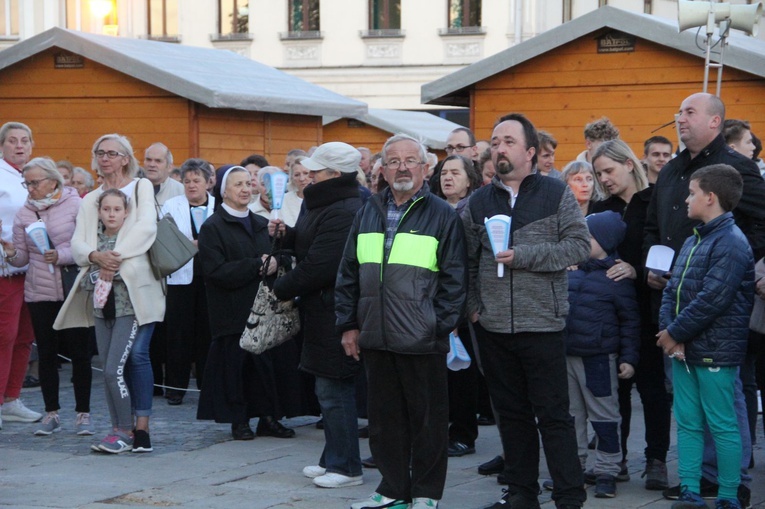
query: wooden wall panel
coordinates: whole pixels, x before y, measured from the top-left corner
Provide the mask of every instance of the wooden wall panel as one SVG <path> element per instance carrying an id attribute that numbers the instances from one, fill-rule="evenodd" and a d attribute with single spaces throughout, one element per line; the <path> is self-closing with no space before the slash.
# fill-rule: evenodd
<path id="1" fill-rule="evenodd" d="M 643 140 L 653 135 L 664 135 L 676 144 L 677 136 L 673 125 L 652 132 L 664 124 L 672 121 L 683 99 L 692 93 L 702 91 L 704 65 L 702 59 L 640 39 L 633 53 L 596 54 L 595 37 L 591 34 L 477 83 L 472 90 L 471 122 L 479 139 L 488 139 L 497 119 L 508 112 L 523 112 L 538 128 L 550 131 L 559 142 L 555 164 L 560 169 L 584 149 L 583 131 L 584 125 L 605 115 L 621 130 L 621 138 L 641 157 Z M 727 118 L 741 118 L 751 120 L 754 133 L 765 133 L 765 80 L 727 66 L 723 73 L 722 98 L 727 108 Z M 710 90 L 714 93 L 716 76 L 713 69 L 710 74 Z"/>
<path id="2" fill-rule="evenodd" d="M 373 154 L 379 152 L 385 142 L 391 135 L 391 134 L 373 126 L 355 121 L 348 121 L 348 119 L 340 119 L 324 126 L 323 131 L 323 137 L 325 141 L 341 141 L 357 147 L 361 146 L 369 148 Z"/>
<path id="3" fill-rule="evenodd" d="M 212 162 L 216 167 L 225 164 L 237 164 L 246 157 L 255 153 L 264 155 L 272 165 L 282 167 L 288 151 L 294 148 L 301 148 L 305 150 L 321 142 L 321 121 L 320 117 L 241 111 L 226 109 L 215 109 L 199 106 L 197 118 L 199 129 L 199 156 Z"/>
<path id="4" fill-rule="evenodd" d="M 100 135 L 116 132 L 127 136 L 133 146 L 136 157 L 142 162 L 144 149 L 153 142 L 161 141 L 170 147 L 177 162 L 189 157 L 187 100 L 171 97 L 159 98 L 117 99 L 101 98 L 79 99 L 6 99 L 0 102 L 0 119 L 21 121 L 29 125 L 33 132 L 35 143 L 34 156 L 49 156 L 56 160 L 67 159 L 77 166 L 90 169 L 92 144 Z"/>
<path id="5" fill-rule="evenodd" d="M 69 98 L 112 97 L 169 97 L 174 96 L 170 92 L 141 81 L 88 59 L 84 59 L 84 67 L 79 69 L 54 69 L 54 55 L 62 50 L 51 48 L 3 70 L 0 82 L 0 97 Z"/>
<path id="6" fill-rule="evenodd" d="M 57 160 L 68 159 L 75 165 L 90 169 L 91 161 L 90 152 L 94 141 L 103 134 L 116 132 L 127 136 L 131 141 L 137 158 L 142 162 L 144 149 L 153 142 L 162 141 L 172 149 L 176 160 L 183 161 L 189 154 L 189 124 L 188 101 L 163 90 L 87 59 L 82 69 L 54 69 L 54 55 L 61 50 L 53 48 L 32 56 L 2 71 L 0 83 L 0 121 L 16 120 L 28 124 L 33 131 L 35 142 L 34 156 L 49 156 Z"/>

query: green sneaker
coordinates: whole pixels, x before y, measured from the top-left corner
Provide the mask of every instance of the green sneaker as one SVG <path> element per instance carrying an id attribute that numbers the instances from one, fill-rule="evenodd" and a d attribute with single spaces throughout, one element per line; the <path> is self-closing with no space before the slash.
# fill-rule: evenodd
<path id="1" fill-rule="evenodd" d="M 390 509 L 410 509 L 410 504 L 402 500 L 392 499 L 384 496 L 378 493 L 373 493 L 369 498 L 369 499 L 351 504 L 350 509 L 379 509 L 383 508 Z"/>
<path id="2" fill-rule="evenodd" d="M 419 498 L 413 498 L 413 503 L 410 509 L 429 509 L 438 508 L 438 500 L 433 499 L 429 498 Z"/>

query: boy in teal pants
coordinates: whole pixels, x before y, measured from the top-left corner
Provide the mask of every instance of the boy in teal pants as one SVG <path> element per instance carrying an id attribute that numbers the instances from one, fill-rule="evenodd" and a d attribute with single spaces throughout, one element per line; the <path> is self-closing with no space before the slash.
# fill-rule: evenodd
<path id="1" fill-rule="evenodd" d="M 703 448 L 704 422 L 709 426 L 717 450 L 719 490 L 716 509 L 741 509 L 736 493 L 740 482 L 741 443 L 734 406 L 734 388 L 739 366 L 743 361 L 747 350 L 749 317 L 751 313 L 754 288 L 754 259 L 747 239 L 735 224 L 732 212 L 741 197 L 743 182 L 739 172 L 727 165 L 719 164 L 699 169 L 691 176 L 688 199 L 688 217 L 702 222 L 684 244 L 674 265 L 671 279 L 664 292 L 660 314 L 660 330 L 657 343 L 673 359 L 674 411 L 678 430 L 679 476 L 683 489 L 680 497 L 671 509 L 687 509 L 708 507 L 699 494 Z"/>

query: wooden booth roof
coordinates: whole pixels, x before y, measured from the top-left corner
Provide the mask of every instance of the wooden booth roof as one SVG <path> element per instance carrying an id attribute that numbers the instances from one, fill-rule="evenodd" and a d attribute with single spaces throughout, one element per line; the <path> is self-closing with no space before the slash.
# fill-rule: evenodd
<path id="1" fill-rule="evenodd" d="M 436 104 L 469 107 L 471 88 L 477 83 L 558 48 L 589 34 L 609 28 L 670 48 L 698 57 L 703 70 L 704 52 L 697 44 L 703 45 L 703 33 L 697 42 L 697 30 L 689 29 L 679 33 L 677 21 L 665 20 L 655 16 L 623 10 L 612 6 L 604 6 L 582 16 L 437 80 L 423 85 L 421 89 L 421 103 L 426 104 Z M 725 68 L 733 68 L 765 79 L 765 42 L 737 33 L 731 33 L 725 50 L 724 61 Z M 710 73 L 710 90 L 714 93 L 716 75 L 714 69 Z"/>
<path id="2" fill-rule="evenodd" d="M 367 113 L 350 117 L 345 117 L 347 120 L 361 122 L 390 134 L 404 133 L 419 139 L 428 147 L 432 149 L 441 150 L 445 148 L 447 136 L 453 130 L 460 127 L 460 125 L 429 113 L 412 111 L 383 109 L 374 109 L 370 108 Z M 336 116 L 323 116 L 323 122 L 325 129 L 329 125 L 342 119 Z"/>
<path id="3" fill-rule="evenodd" d="M 225 108 L 237 110 L 320 116 L 326 115 L 347 116 L 363 115 L 367 110 L 366 104 L 346 97 L 230 51 L 203 48 L 153 41 L 84 33 L 55 27 L 0 52 L 0 70 L 54 47 L 79 55 L 176 95 L 214 109 Z"/>

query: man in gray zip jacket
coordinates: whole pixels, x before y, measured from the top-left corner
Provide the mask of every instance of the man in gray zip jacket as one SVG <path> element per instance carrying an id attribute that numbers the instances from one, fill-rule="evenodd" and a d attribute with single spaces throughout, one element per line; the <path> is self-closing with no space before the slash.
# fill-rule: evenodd
<path id="1" fill-rule="evenodd" d="M 501 118 L 494 128 L 491 141 L 492 158 L 497 174 L 490 184 L 473 193 L 462 215 L 468 246 L 469 287 L 468 313 L 474 323 L 489 392 L 499 417 L 499 428 L 505 455 L 505 475 L 510 485 L 500 500 L 488 508 L 537 509 L 539 451 L 537 438 L 540 433 L 554 485 L 553 498 L 558 509 L 580 508 L 586 499 L 572 418 L 569 413 L 564 337 L 568 300 L 566 267 L 588 259 L 590 251 L 590 238 L 586 224 L 572 193 L 563 181 L 544 177 L 536 171 L 538 139 L 534 126 L 521 114 L 511 114 Z M 510 248 L 494 255 L 483 220 L 499 213 L 512 217 Z M 505 264 L 504 277 L 497 276 L 497 263 Z"/>

